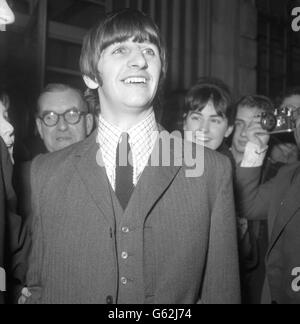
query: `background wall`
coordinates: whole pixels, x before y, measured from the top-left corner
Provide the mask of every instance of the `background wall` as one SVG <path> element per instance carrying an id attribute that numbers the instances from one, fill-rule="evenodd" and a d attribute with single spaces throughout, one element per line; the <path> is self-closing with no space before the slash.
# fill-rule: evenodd
<path id="1" fill-rule="evenodd" d="M 299 71 L 288 62 L 296 62 L 295 45 L 300 36 L 296 35 L 287 39 L 279 30 L 285 30 L 287 34 L 291 33 L 289 14 L 291 1 L 285 0 L 133 0 L 10 0 L 16 14 L 16 23 L 8 28 L 8 32 L 0 33 L 0 83 L 8 89 L 14 100 L 14 113 L 18 130 L 22 137 L 31 135 L 33 129 L 30 117 L 35 107 L 35 99 L 41 88 L 48 82 L 65 82 L 84 89 L 78 66 L 82 40 L 86 32 L 90 28 L 109 11 L 127 7 L 140 9 L 151 15 L 160 27 L 168 48 L 169 62 L 169 70 L 166 84 L 165 99 L 160 116 L 164 124 L 170 129 L 174 128 L 182 98 L 186 90 L 201 76 L 214 76 L 223 79 L 231 88 L 236 97 L 257 92 L 272 96 L 279 92 L 278 88 L 285 89 L 288 84 L 299 82 L 294 72 L 292 82 L 287 75 L 288 71 Z M 282 42 L 282 52 L 287 53 L 286 49 L 292 48 L 289 53 L 295 53 L 280 57 L 283 63 L 271 64 L 274 48 L 272 41 L 276 35 Z M 285 79 L 278 71 L 280 65 L 285 72 Z M 274 80 L 273 74 L 277 75 L 277 84 Z M 278 83 L 279 78 L 282 82 Z"/>

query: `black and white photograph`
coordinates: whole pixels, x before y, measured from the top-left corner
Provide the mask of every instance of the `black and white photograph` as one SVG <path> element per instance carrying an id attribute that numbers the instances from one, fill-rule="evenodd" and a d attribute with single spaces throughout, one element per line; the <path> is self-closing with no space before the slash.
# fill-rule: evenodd
<path id="1" fill-rule="evenodd" d="M 0 0 L 0 305 L 81 304 L 107 305 L 100 315 L 102 319 L 141 322 L 147 320 L 193 320 L 200 311 L 196 305 L 255 305 L 300 304 L 300 0 Z"/>

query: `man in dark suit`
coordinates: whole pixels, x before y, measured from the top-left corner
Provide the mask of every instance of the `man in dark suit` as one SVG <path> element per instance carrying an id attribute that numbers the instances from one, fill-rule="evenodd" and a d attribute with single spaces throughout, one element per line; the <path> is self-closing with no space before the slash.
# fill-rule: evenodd
<path id="1" fill-rule="evenodd" d="M 265 144 L 257 134 L 262 133 L 259 118 L 253 121 L 253 125 L 249 128 L 248 132 L 250 141 L 246 148 L 246 153 L 242 162 L 241 166 L 237 168 L 237 176 L 240 211 L 245 218 L 255 220 L 268 219 L 269 245 L 266 257 L 266 278 L 262 298 L 262 303 L 296 304 L 300 304 L 300 290 L 299 286 L 300 280 L 300 253 L 299 249 L 300 245 L 300 164 L 296 163 L 282 168 L 274 179 L 260 186 L 261 172 L 266 149 Z M 300 128 L 300 118 L 297 121 L 297 129 Z"/>
<path id="2" fill-rule="evenodd" d="M 10 162 L 8 153 L 5 145 L 2 139 L 0 137 L 0 147 L 1 161 L 0 170 L 1 174 L 0 181 L 0 241 L 0 269 L 1 273 L 0 280 L 0 304 L 4 304 L 4 293 L 6 290 L 6 275 L 5 252 L 5 248 L 6 246 L 5 241 L 6 235 L 5 237 L 6 229 L 7 215 L 6 184 L 9 176 L 10 170 Z"/>
<path id="3" fill-rule="evenodd" d="M 182 144 L 187 154 L 188 144 L 162 130 L 156 122 L 153 108 L 159 86 L 162 82 L 166 72 L 165 52 L 158 29 L 150 18 L 137 11 L 124 10 L 110 16 L 91 31 L 85 39 L 82 52 L 81 68 L 88 87 L 98 90 L 101 106 L 98 129 L 86 140 L 59 152 L 39 157 L 33 161 L 31 171 L 32 195 L 33 242 L 27 278 L 27 285 L 31 296 L 27 299 L 27 303 L 86 303 L 151 304 L 240 303 L 240 295 L 236 230 L 230 161 L 222 155 L 205 149 L 205 154 L 196 161 L 205 172 L 192 175 L 186 156 L 182 156 Z M 165 139 L 172 140 L 168 154 L 159 155 L 164 148 Z M 198 147 L 190 143 L 190 149 L 203 152 Z"/>
<path id="4" fill-rule="evenodd" d="M 12 162 L 6 145 L 0 136 L 0 304 L 11 301 L 18 293 L 19 288 L 24 282 L 25 271 L 24 264 L 25 250 L 22 249 L 25 245 L 26 232 L 22 230 L 22 218 L 15 214 L 16 204 L 16 199 L 12 184 Z M 15 18 L 13 13 L 5 0 L 0 0 L 0 31 L 4 31 L 7 24 L 13 23 Z"/>
<path id="5" fill-rule="evenodd" d="M 15 213 L 16 207 L 16 199 L 12 184 L 12 165 L 8 151 L 2 139 L 0 137 L 0 273 L 0 304 L 6 302 L 13 302 L 18 294 L 21 287 L 25 281 L 25 273 L 24 262 L 27 256 L 29 249 L 28 244 L 30 243 L 26 239 L 26 226 L 22 227 L 22 218 Z M 4 294 L 7 290 L 8 294 Z"/>

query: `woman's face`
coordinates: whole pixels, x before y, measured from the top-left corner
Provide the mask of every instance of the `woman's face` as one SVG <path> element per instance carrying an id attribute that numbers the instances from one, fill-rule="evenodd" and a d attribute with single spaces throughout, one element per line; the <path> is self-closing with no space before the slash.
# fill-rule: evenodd
<path id="1" fill-rule="evenodd" d="M 6 108 L 0 100 L 0 135 L 8 148 L 9 149 L 13 147 L 14 141 L 14 130 L 13 126 L 9 123 L 8 118 L 8 113 Z"/>
<path id="2" fill-rule="evenodd" d="M 184 128 L 185 134 L 185 138 L 188 140 L 207 147 L 213 150 L 217 150 L 221 145 L 225 137 L 228 137 L 232 133 L 233 127 L 229 127 L 227 119 L 218 115 L 212 101 L 209 101 L 205 108 L 202 111 L 190 112 L 185 119 Z"/>

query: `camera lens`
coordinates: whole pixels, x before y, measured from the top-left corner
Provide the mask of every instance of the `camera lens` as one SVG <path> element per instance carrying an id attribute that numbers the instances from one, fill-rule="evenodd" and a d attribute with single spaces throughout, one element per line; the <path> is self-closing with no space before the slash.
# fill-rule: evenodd
<path id="1" fill-rule="evenodd" d="M 277 117 L 270 113 L 264 113 L 263 115 L 262 113 L 261 124 L 262 128 L 267 131 L 270 132 L 274 130 L 276 128 L 277 124 Z"/>

